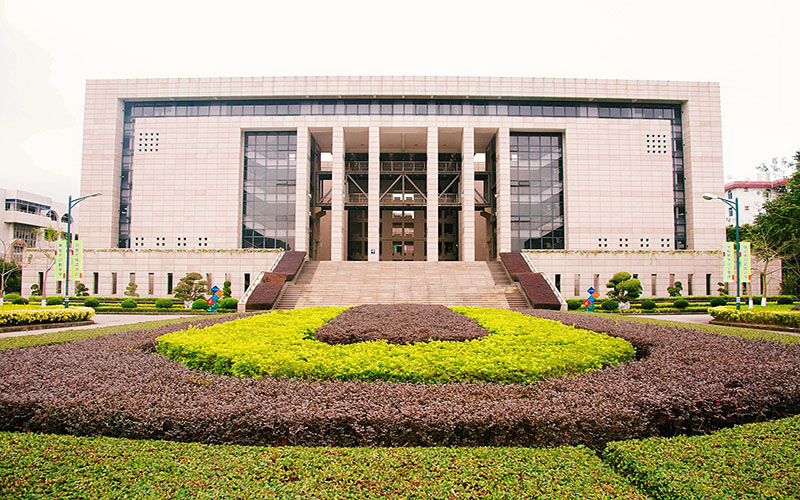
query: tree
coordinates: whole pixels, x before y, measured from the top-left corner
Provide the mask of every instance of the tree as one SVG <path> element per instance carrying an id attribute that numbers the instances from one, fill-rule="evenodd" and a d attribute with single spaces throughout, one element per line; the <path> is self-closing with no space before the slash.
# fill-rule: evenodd
<path id="1" fill-rule="evenodd" d="M 35 230 L 37 242 L 41 236 L 42 247 L 32 252 L 28 252 L 23 263 L 23 267 L 31 265 L 34 260 L 42 262 L 44 268 L 42 285 L 40 289 L 42 304 L 46 302 L 46 290 L 47 280 L 50 270 L 55 266 L 55 242 L 66 235 L 65 234 L 51 227 L 44 228 Z"/>
<path id="2" fill-rule="evenodd" d="M 231 281 L 227 280 L 225 280 L 223 286 L 222 293 L 223 291 L 223 298 L 230 298 L 232 295 L 231 285 Z"/>
<path id="3" fill-rule="evenodd" d="M 87 287 L 84 284 L 80 282 L 76 282 L 75 291 L 75 296 L 83 297 L 88 296 L 89 296 L 89 292 Z"/>
<path id="4" fill-rule="evenodd" d="M 2 299 L 7 291 L 16 291 L 20 289 L 20 270 L 17 262 L 19 259 L 15 249 L 18 245 L 18 240 L 14 240 L 8 243 L 4 240 L 0 240 L 0 268 L 0 305 L 2 305 Z M 24 243 L 20 246 L 24 251 Z"/>
<path id="5" fill-rule="evenodd" d="M 793 157 L 793 161 L 787 160 L 787 157 L 780 158 L 774 157 L 769 164 L 763 163 L 755 168 L 759 171 L 769 174 L 770 178 L 780 179 L 789 175 L 797 168 L 797 164 L 800 160 L 797 154 Z"/>
<path id="6" fill-rule="evenodd" d="M 139 295 L 137 292 L 137 285 L 133 282 L 132 281 L 128 283 L 128 284 L 125 291 L 124 290 L 124 295 L 130 297 L 138 297 Z"/>
<path id="7" fill-rule="evenodd" d="M 606 285 L 610 290 L 606 293 L 608 297 L 618 302 L 621 309 L 625 309 L 629 308 L 629 301 L 638 298 L 642 292 L 642 287 L 641 283 L 638 279 L 632 278 L 632 274 L 625 272 L 617 272 Z"/>
<path id="8" fill-rule="evenodd" d="M 174 297 L 185 302 L 192 302 L 197 299 L 204 298 L 207 283 L 199 273 L 189 273 L 181 279 L 174 290 Z"/>
<path id="9" fill-rule="evenodd" d="M 677 297 L 681 296 L 681 293 L 683 289 L 682 283 L 679 281 L 675 281 L 673 286 L 667 286 L 667 290 L 670 297 Z"/>
<path id="10" fill-rule="evenodd" d="M 753 225 L 754 237 L 752 237 L 753 253 L 763 260 L 767 261 L 777 259 L 782 259 L 783 274 L 781 285 L 782 293 L 796 295 L 800 294 L 800 173 L 796 170 L 786 183 L 786 190 L 764 205 L 764 213 L 757 216 Z M 800 161 L 800 149 L 794 157 L 794 168 Z"/>

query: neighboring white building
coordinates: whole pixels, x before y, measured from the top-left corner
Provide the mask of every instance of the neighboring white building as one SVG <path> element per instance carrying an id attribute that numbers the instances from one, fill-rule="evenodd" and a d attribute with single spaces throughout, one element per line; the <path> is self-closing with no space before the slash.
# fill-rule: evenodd
<path id="1" fill-rule="evenodd" d="M 764 203 L 771 201 L 780 193 L 784 191 L 788 178 L 770 180 L 769 174 L 759 174 L 757 180 L 753 181 L 747 180 L 727 183 L 724 188 L 726 198 L 732 200 L 738 197 L 739 201 L 739 225 L 752 224 L 756 216 L 761 213 Z M 728 226 L 735 225 L 735 214 L 733 208 L 727 208 L 726 221 Z"/>
<path id="2" fill-rule="evenodd" d="M 104 193 L 83 202 L 84 282 L 94 295 L 122 294 L 128 281 L 137 281 L 141 295 L 165 296 L 186 272 L 200 272 L 216 284 L 230 278 L 235 296 L 241 295 L 250 278 L 271 265 L 279 249 L 305 250 L 311 260 L 436 260 L 487 261 L 497 259 L 500 252 L 525 251 L 538 270 L 549 274 L 566 296 L 582 296 L 589 285 L 604 282 L 618 270 L 640 274 L 647 294 L 666 295 L 666 287 L 677 279 L 696 294 L 713 293 L 720 278 L 724 204 L 702 200 L 703 192 L 723 193 L 723 175 L 719 88 L 718 83 L 537 78 L 451 77 L 365 77 L 284 77 L 93 80 L 86 84 L 81 194 Z"/>

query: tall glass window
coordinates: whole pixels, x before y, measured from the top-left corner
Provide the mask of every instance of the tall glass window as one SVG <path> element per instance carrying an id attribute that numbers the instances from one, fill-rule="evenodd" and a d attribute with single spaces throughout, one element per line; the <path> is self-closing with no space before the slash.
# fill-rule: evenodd
<path id="1" fill-rule="evenodd" d="M 525 249 L 565 249 L 564 230 L 563 176 L 562 136 L 558 134 L 530 133 L 512 133 L 510 139 L 511 171 L 511 225 L 512 251 L 516 252 Z"/>
<path id="2" fill-rule="evenodd" d="M 292 250 L 294 246 L 295 232 L 296 164 L 296 132 L 254 132 L 245 134 L 244 173 L 243 177 L 242 248 L 270 248 Z"/>

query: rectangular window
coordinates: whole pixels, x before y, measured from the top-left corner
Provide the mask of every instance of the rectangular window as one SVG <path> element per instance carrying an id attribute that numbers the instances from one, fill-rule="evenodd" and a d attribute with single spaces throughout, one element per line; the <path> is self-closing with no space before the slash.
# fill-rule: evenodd
<path id="1" fill-rule="evenodd" d="M 712 294 L 711 293 L 711 283 L 712 275 L 710 274 L 706 274 L 706 283 L 705 287 L 706 291 L 705 293 L 707 296 Z"/>
<path id="2" fill-rule="evenodd" d="M 558 291 L 561 292 L 561 274 L 555 274 L 555 286 Z"/>
<path id="3" fill-rule="evenodd" d="M 59 279 L 56 283 L 56 294 L 59 295 L 62 293 L 62 283 L 64 283 L 60 280 Z"/>
<path id="4" fill-rule="evenodd" d="M 693 290 L 693 274 L 688 274 L 687 281 L 687 294 L 690 296 L 694 295 Z"/>
<path id="5" fill-rule="evenodd" d="M 136 283 L 135 274 L 136 273 L 130 273 L 129 276 L 129 283 Z"/>
<path id="6" fill-rule="evenodd" d="M 93 281 L 92 294 L 96 296 L 99 292 L 99 273 L 94 271 L 93 276 Z"/>
<path id="7" fill-rule="evenodd" d="M 117 294 L 117 273 L 112 271 L 111 276 L 111 292 L 112 296 Z"/>
<path id="8" fill-rule="evenodd" d="M 598 291 L 600 290 L 600 276 L 599 274 L 595 274 L 593 278 L 593 288 Z"/>
<path id="9" fill-rule="evenodd" d="M 153 294 L 154 296 L 154 283 L 155 279 L 154 277 L 154 273 L 148 273 L 148 295 L 152 296 Z"/>
<path id="10" fill-rule="evenodd" d="M 651 290 L 650 295 L 654 297 L 658 295 L 657 290 L 657 274 L 651 274 Z"/>
<path id="11" fill-rule="evenodd" d="M 44 274 L 43 272 L 39 272 L 38 275 L 38 284 L 40 292 L 40 294 L 43 287 L 44 279 Z"/>
<path id="12" fill-rule="evenodd" d="M 244 287 L 245 291 L 249 288 L 250 284 L 250 273 L 244 273 Z"/>
<path id="13" fill-rule="evenodd" d="M 206 276 L 206 280 L 207 284 L 206 287 L 208 292 L 210 293 L 211 289 L 213 288 L 212 275 L 211 273 L 207 273 Z"/>
<path id="14" fill-rule="evenodd" d="M 581 296 L 582 294 L 580 283 L 580 274 L 575 274 L 574 277 L 574 287 L 573 294 L 576 296 Z"/>
<path id="15" fill-rule="evenodd" d="M 760 293 L 763 297 L 767 292 L 766 289 L 766 282 L 765 275 L 761 274 L 759 277 L 760 289 Z"/>
<path id="16" fill-rule="evenodd" d="M 173 292 L 173 273 L 167 273 L 167 294 L 172 296 Z"/>

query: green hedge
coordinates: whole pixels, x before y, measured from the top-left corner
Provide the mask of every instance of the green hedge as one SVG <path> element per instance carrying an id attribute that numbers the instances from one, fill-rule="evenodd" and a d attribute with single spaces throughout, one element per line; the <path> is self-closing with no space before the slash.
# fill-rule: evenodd
<path id="1" fill-rule="evenodd" d="M 778 306 L 769 311 L 770 308 L 756 308 L 750 311 L 745 304 L 743 309 L 737 311 L 734 306 L 727 306 L 717 307 L 709 309 L 709 314 L 717 321 L 750 324 L 783 326 L 793 328 L 800 328 L 800 311 L 782 310 L 776 310 Z M 779 306 L 782 307 L 792 307 L 790 306 Z"/>
<path id="2" fill-rule="evenodd" d="M 334 346 L 313 338 L 314 331 L 338 315 L 344 308 L 320 307 L 275 312 L 234 321 L 199 330 L 193 329 L 168 334 L 157 338 L 159 352 L 192 368 L 242 377 L 261 376 L 296 377 L 319 380 L 379 380 L 433 383 L 460 381 L 477 381 L 522 383 L 615 365 L 635 357 L 634 347 L 623 339 L 566 326 L 561 323 L 506 310 L 465 307 L 451 308 L 456 312 L 472 318 L 494 335 L 465 342 L 434 341 L 400 345 L 390 344 L 383 340 Z"/>
<path id="3" fill-rule="evenodd" d="M 94 309 L 83 307 L 76 307 L 66 308 L 57 306 L 44 308 L 39 307 L 21 306 L 16 306 L 12 309 L 4 306 L 0 310 L 0 326 L 14 326 L 84 321 L 90 319 L 94 314 Z"/>
<path id="4" fill-rule="evenodd" d="M 629 483 L 604 464 L 593 452 L 581 447 L 542 449 L 518 448 L 341 448 L 315 447 L 258 447 L 19 433 L 0 433 L 0 489 L 4 496 L 16 498 L 201 498 L 417 499 L 422 498 L 462 499 L 517 498 L 645 499 Z"/>
<path id="5" fill-rule="evenodd" d="M 704 436 L 665 438 L 652 438 L 643 440 L 611 443 L 606 448 L 604 458 L 646 492 L 656 498 L 724 498 L 729 499 L 752 498 L 800 498 L 800 416 L 770 422 L 740 426 Z"/>

